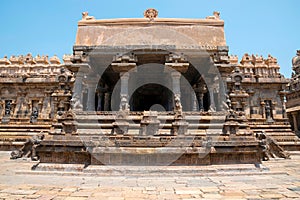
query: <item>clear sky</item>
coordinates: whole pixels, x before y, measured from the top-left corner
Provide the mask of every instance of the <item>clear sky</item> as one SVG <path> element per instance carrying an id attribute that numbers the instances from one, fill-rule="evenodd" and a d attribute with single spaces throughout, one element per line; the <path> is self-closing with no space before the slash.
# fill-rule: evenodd
<path id="1" fill-rule="evenodd" d="M 280 0 L 271 1 L 267 0 L 107 0 L 4 0 L 0 0 L 0 17 L 1 21 L 0 36 L 0 57 L 22 54 L 32 53 L 34 56 L 38 54 L 42 55 L 46 54 L 50 56 L 55 54 L 61 58 L 64 54 L 71 54 L 73 45 L 75 40 L 77 21 L 81 19 L 81 12 L 87 11 L 98 19 L 107 18 L 136 18 L 143 17 L 144 10 L 151 7 L 156 8 L 159 12 L 159 17 L 182 18 L 204 18 L 212 14 L 213 11 L 221 11 L 221 18 L 225 20 L 225 31 L 227 42 L 231 54 L 238 55 L 240 59 L 244 53 L 259 54 L 266 57 L 269 53 L 277 58 L 281 67 L 281 71 L 286 77 L 290 77 L 291 71 L 291 59 L 295 54 L 297 49 L 300 49 L 300 0 L 288 0 L 284 1 Z"/>

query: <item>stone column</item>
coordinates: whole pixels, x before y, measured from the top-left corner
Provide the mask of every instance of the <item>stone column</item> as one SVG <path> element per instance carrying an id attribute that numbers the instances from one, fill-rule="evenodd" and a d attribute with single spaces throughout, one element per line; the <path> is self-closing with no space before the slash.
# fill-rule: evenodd
<path id="1" fill-rule="evenodd" d="M 103 93 L 99 91 L 97 94 L 98 95 L 97 110 L 98 111 L 103 111 L 102 105 L 102 101 Z"/>
<path id="2" fill-rule="evenodd" d="M 199 111 L 204 111 L 203 99 L 204 95 L 203 93 L 198 93 L 197 96 L 199 104 Z"/>
<path id="3" fill-rule="evenodd" d="M 95 100 L 96 84 L 94 83 L 89 83 L 87 87 L 88 87 L 88 92 L 87 105 L 87 109 L 85 110 L 90 111 L 95 111 Z"/>
<path id="4" fill-rule="evenodd" d="M 292 113 L 294 128 L 294 131 L 298 131 L 298 127 L 297 116 L 297 112 L 293 112 L 295 113 Z"/>
<path id="5" fill-rule="evenodd" d="M 261 104 L 262 114 L 262 118 L 266 118 L 265 111 L 265 102 L 262 101 Z"/>
<path id="6" fill-rule="evenodd" d="M 172 87 L 174 95 L 178 95 L 179 97 L 181 96 L 180 85 L 180 81 L 181 73 L 177 71 L 173 71 L 172 73 L 171 71 L 172 83 Z"/>
<path id="7" fill-rule="evenodd" d="M 209 89 L 210 99 L 210 106 L 209 110 L 211 111 L 215 111 L 216 109 L 214 98 L 214 93 L 213 88 L 211 88 Z"/>
<path id="8" fill-rule="evenodd" d="M 129 110 L 128 101 L 128 89 L 129 73 L 127 72 L 121 72 L 120 75 L 121 83 L 120 100 L 120 110 Z"/>
<path id="9" fill-rule="evenodd" d="M 82 82 L 83 84 L 83 78 L 84 74 L 82 72 L 78 72 L 76 75 L 76 80 L 74 86 L 74 92 L 73 96 L 77 96 L 76 97 L 81 105 L 82 105 L 82 99 L 83 87 Z"/>
<path id="10" fill-rule="evenodd" d="M 197 104 L 198 106 L 197 97 L 195 93 L 193 96 L 192 94 L 192 102 L 193 108 L 192 106 L 192 111 L 198 111 Z"/>
<path id="11" fill-rule="evenodd" d="M 111 97 L 111 93 L 110 92 L 106 92 L 104 98 L 105 98 L 104 101 L 104 111 L 109 111 L 110 109 Z"/>

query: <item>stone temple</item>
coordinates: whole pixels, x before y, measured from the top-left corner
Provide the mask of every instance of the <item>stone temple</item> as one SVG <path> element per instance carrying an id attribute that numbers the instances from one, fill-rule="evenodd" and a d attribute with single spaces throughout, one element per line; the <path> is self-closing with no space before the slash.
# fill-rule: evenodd
<path id="1" fill-rule="evenodd" d="M 46 137 L 33 147 L 41 163 L 52 163 L 102 165 L 199 165 L 229 163 L 258 163 L 268 155 L 270 148 L 275 152 L 285 155 L 283 150 L 299 150 L 299 139 L 292 130 L 287 116 L 285 99 L 288 92 L 287 88 L 288 80 L 280 73 L 276 58 L 245 54 L 240 60 L 235 56 L 229 56 L 224 31 L 224 21 L 220 19 L 220 14 L 216 12 L 204 19 L 187 19 L 159 18 L 156 9 L 147 9 L 144 14 L 144 18 L 130 19 L 110 19 L 98 20 L 84 12 L 78 26 L 75 45 L 73 47 L 73 55 L 65 55 L 62 61 L 56 56 L 13 56 L 0 59 L 0 76 L 1 110 L 0 137 L 2 150 L 13 150 L 21 147 L 27 139 L 42 133 Z"/>
<path id="2" fill-rule="evenodd" d="M 293 69 L 292 77 L 288 85 L 288 89 L 289 93 L 287 95 L 287 110 L 288 116 L 292 125 L 292 129 L 295 131 L 298 136 L 300 136 L 300 50 L 298 50 L 296 56 L 292 59 Z"/>

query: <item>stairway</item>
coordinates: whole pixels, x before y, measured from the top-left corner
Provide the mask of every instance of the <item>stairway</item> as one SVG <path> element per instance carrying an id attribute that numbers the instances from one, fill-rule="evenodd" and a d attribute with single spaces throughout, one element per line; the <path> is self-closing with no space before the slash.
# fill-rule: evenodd
<path id="1" fill-rule="evenodd" d="M 15 123 L 13 124 L 7 123 L 9 124 L 1 124 L 0 122 L 0 150 L 3 151 L 18 149 L 23 145 L 27 138 L 31 138 L 34 135 L 41 133 L 41 132 L 48 133 L 51 127 L 51 124 L 44 123 L 40 123 L 30 124 L 31 123 L 23 124 L 25 123 L 19 124 Z"/>
<path id="2" fill-rule="evenodd" d="M 273 139 L 275 139 L 279 145 L 283 147 L 285 150 L 294 151 L 299 151 L 300 149 L 300 138 L 292 131 L 291 126 L 288 122 L 283 121 L 279 121 L 272 123 L 268 123 L 264 121 L 259 121 L 255 120 L 257 121 L 249 121 L 249 124 L 251 129 L 254 133 L 265 132 L 265 134 Z"/>

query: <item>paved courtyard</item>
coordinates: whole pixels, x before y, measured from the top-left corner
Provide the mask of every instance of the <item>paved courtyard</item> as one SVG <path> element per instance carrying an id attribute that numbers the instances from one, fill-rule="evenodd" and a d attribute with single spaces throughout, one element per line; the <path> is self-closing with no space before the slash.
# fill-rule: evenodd
<path id="1" fill-rule="evenodd" d="M 291 160 L 282 160 L 280 159 L 264 162 L 260 168 L 254 166 L 246 165 L 212 166 L 198 167 L 172 167 L 172 172 L 168 173 L 164 172 L 160 174 L 160 170 L 167 168 L 157 167 L 151 167 L 153 174 L 148 174 L 146 169 L 144 175 L 142 172 L 122 175 L 118 175 L 113 172 L 114 168 L 100 168 L 108 174 L 60 172 L 62 173 L 50 172 L 30 172 L 30 169 L 35 163 L 28 160 L 9 160 L 9 152 L 0 152 L 0 199 L 26 199 L 61 200 L 59 199 L 77 200 L 94 199 L 107 200 L 164 199 L 168 199 L 172 200 L 181 199 L 300 199 L 300 153 L 293 154 Z M 115 168 L 119 170 L 122 168 Z"/>

